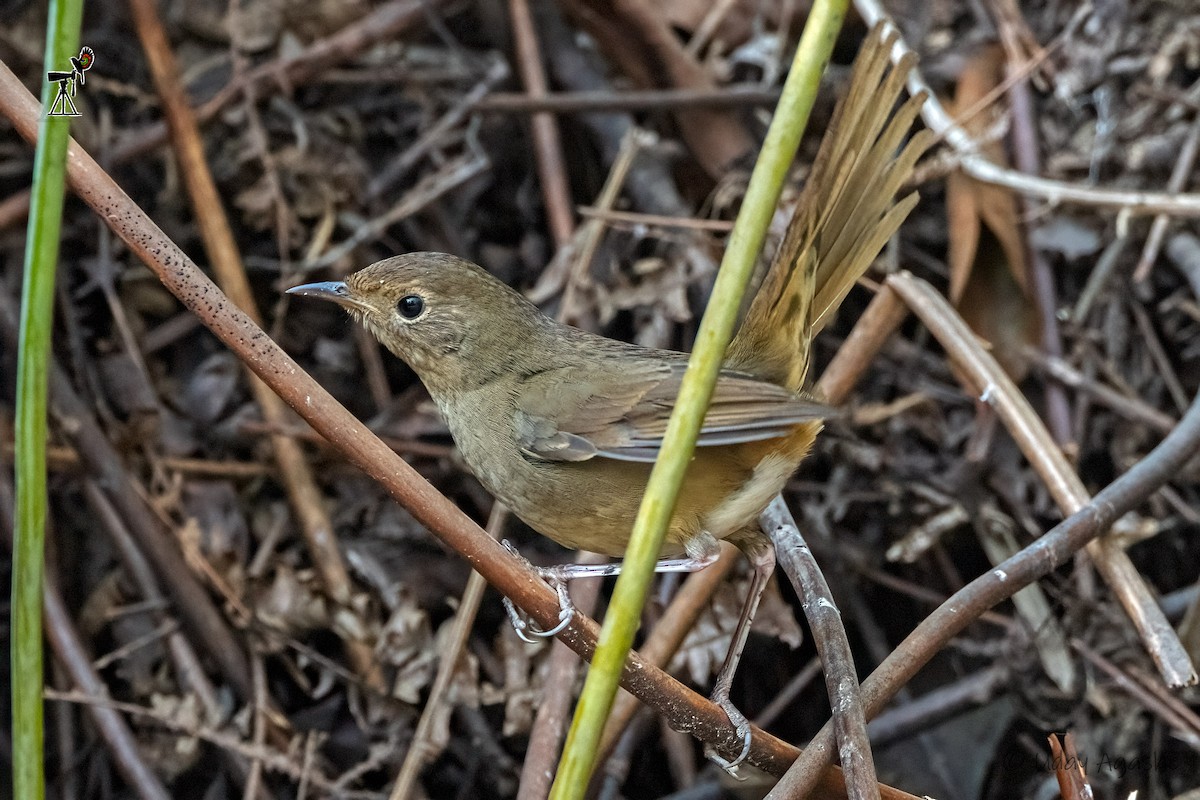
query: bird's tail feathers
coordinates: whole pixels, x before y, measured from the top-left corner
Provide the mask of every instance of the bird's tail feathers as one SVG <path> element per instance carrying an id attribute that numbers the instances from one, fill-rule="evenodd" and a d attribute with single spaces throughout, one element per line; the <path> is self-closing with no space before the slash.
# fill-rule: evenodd
<path id="1" fill-rule="evenodd" d="M 916 55 L 908 52 L 893 69 L 888 59 L 897 35 L 877 26 L 870 34 L 854 65 L 848 93 L 838 104 L 781 245 L 731 347 L 728 364 L 745 368 L 794 390 L 801 390 L 807 370 L 810 337 L 827 323 L 838 306 L 916 204 L 915 191 L 897 201 L 894 196 L 911 175 L 916 161 L 931 143 L 932 133 L 921 130 L 900 150 L 901 143 L 917 117 L 924 95 L 913 96 L 893 113 Z"/>

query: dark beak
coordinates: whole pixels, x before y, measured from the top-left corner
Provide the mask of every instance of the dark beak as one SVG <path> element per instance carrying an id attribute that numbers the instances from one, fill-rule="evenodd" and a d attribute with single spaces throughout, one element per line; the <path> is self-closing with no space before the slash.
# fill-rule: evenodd
<path id="1" fill-rule="evenodd" d="M 305 284 L 287 289 L 286 293 L 295 295 L 315 297 L 321 299 L 332 301 L 344 307 L 357 309 L 361 311 L 367 312 L 372 310 L 371 306 L 354 296 L 345 282 L 341 281 L 330 281 Z"/>

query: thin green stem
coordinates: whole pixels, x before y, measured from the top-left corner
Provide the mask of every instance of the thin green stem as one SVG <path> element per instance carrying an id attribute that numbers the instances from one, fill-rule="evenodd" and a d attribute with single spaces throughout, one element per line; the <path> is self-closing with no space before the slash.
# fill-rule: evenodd
<path id="1" fill-rule="evenodd" d="M 42 589 L 47 498 L 46 482 L 47 384 L 53 316 L 54 282 L 58 256 L 65 185 L 65 163 L 70 117 L 48 117 L 46 113 L 58 93 L 58 85 L 45 81 L 42 92 L 43 113 L 35 155 L 30 213 L 27 233 L 20 326 L 15 427 L 15 478 L 16 500 L 12 578 L 11 630 L 13 797 L 17 800 L 42 800 L 44 796 L 43 714 Z M 45 71 L 69 71 L 72 57 L 78 55 L 83 0 L 51 0 L 48 14 Z"/>
<path id="2" fill-rule="evenodd" d="M 665 435 L 662 450 L 650 476 L 616 587 L 570 730 L 551 794 L 552 800 L 583 798 L 591 775 L 603 728 L 610 712 L 624 663 L 633 641 L 663 540 L 737 317 L 738 310 L 818 90 L 821 77 L 846 13 L 849 0 L 816 0 L 811 11 L 729 241 Z"/>

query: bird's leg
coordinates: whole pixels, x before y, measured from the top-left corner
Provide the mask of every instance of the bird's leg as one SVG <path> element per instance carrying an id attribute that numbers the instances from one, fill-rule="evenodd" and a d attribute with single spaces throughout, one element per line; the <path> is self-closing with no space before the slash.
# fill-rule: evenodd
<path id="1" fill-rule="evenodd" d="M 527 643 L 535 643 L 537 638 L 550 638 L 565 629 L 574 615 L 574 607 L 569 596 L 566 583 L 552 575 L 545 574 L 543 570 L 535 567 L 506 539 L 502 539 L 501 544 L 528 567 L 536 570 L 541 578 L 554 588 L 558 597 L 560 607 L 558 624 L 547 630 L 538 629 L 532 621 L 523 618 L 513 602 L 506 596 L 502 596 L 502 602 L 518 638 Z"/>
<path id="2" fill-rule="evenodd" d="M 509 598 L 503 597 L 504 606 L 519 638 L 528 643 L 535 641 L 528 637 L 549 638 L 562 631 L 570 622 L 575 610 L 567 591 L 567 582 L 577 578 L 595 578 L 618 576 L 622 569 L 622 562 L 614 562 L 603 564 L 566 564 L 547 567 L 535 567 L 507 540 L 502 540 L 502 544 L 512 553 L 536 571 L 543 580 L 556 590 L 560 602 L 559 622 L 554 628 L 544 631 L 535 627 L 531 621 L 524 619 Z M 677 572 L 698 572 L 718 560 L 720 552 L 717 542 L 711 536 L 704 538 L 696 547 L 689 544 L 687 556 L 680 558 L 660 559 L 653 570 L 658 573 Z"/>
<path id="3" fill-rule="evenodd" d="M 620 561 L 601 564 L 566 564 L 537 569 L 544 579 L 566 581 L 582 578 L 614 577 L 620 575 L 623 565 Z M 719 549 L 712 554 L 708 554 L 698 557 L 689 557 L 662 559 L 656 562 L 654 573 L 686 573 L 697 572 L 714 563 L 719 555 Z"/>
<path id="4" fill-rule="evenodd" d="M 753 570 L 747 597 L 733 634 L 729 649 L 715 683 L 710 699 L 724 711 L 743 740 L 743 747 L 739 755 L 731 761 L 725 759 L 707 745 L 704 754 L 732 775 L 737 776 L 737 768 L 748 756 L 751 744 L 751 729 L 749 721 L 731 702 L 730 695 L 733 679 L 745 645 L 763 592 L 773 572 L 776 563 L 774 546 L 766 535 L 758 528 L 747 530 L 729 539 L 734 544 L 745 554 Z"/>
<path id="5" fill-rule="evenodd" d="M 558 596 L 560 608 L 559 615 L 559 623 L 549 630 L 543 630 L 536 627 L 532 621 L 523 618 L 513 602 L 506 596 L 502 597 L 503 604 L 518 638 L 527 643 L 534 644 L 537 638 L 549 638 L 564 630 L 574 616 L 574 607 L 570 599 L 565 582 L 548 582 L 555 590 Z"/>

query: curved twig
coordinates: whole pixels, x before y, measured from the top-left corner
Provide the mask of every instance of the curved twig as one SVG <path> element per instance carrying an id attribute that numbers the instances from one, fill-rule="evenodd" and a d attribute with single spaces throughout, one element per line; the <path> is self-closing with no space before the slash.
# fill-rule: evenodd
<path id="1" fill-rule="evenodd" d="M 847 784 L 848 796 L 857 800 L 870 800 L 878 797 L 876 772 L 871 752 L 863 700 L 852 653 L 843 623 L 829 586 L 781 496 L 777 496 L 760 517 L 760 523 L 775 546 L 778 563 L 792 583 L 802 603 L 822 665 L 831 708 L 839 757 Z"/>
<path id="2" fill-rule="evenodd" d="M 1162 214 L 1191 217 L 1200 216 L 1200 194 L 1189 194 L 1131 191 L 1099 188 L 1038 177 L 1000 166 L 981 155 L 977 144 L 949 115 L 919 71 L 914 68 L 909 75 L 908 86 L 911 93 L 926 92 L 927 98 L 920 113 L 926 125 L 953 148 L 964 172 L 981 181 L 1010 188 L 1025 195 L 1036 196 L 1051 204 L 1074 203 L 1141 214 Z M 855 8 L 868 26 L 890 19 L 878 0 L 854 0 Z M 892 55 L 893 64 L 910 48 L 901 40 L 897 40 Z"/>

